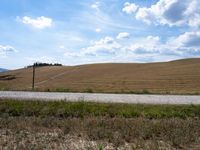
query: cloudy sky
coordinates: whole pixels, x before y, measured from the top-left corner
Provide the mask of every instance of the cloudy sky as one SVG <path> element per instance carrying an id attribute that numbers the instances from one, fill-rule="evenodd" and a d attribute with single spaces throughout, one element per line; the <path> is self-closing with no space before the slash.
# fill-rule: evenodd
<path id="1" fill-rule="evenodd" d="M 31 64 L 36 61 L 54 63 L 61 63 L 65 65 L 72 65 L 92 63 L 111 62 L 148 62 L 165 61 L 184 58 L 200 57 L 200 0 L 107 0 L 14 0 L 0 0 L 0 67 L 11 69 L 23 67 Z"/>

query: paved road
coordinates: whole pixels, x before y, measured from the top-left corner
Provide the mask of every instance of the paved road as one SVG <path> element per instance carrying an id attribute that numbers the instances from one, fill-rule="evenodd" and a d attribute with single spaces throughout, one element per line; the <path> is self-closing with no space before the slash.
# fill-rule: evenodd
<path id="1" fill-rule="evenodd" d="M 38 100 L 51 101 L 55 100 L 57 101 L 61 100 L 70 101 L 86 101 L 99 102 L 120 103 L 133 103 L 138 104 L 136 103 L 145 104 L 200 104 L 200 96 L 185 96 L 165 95 L 145 95 L 125 94 L 106 94 L 86 93 L 67 93 L 47 92 L 25 92 L 5 91 L 0 91 L 0 99 L 3 98 L 8 98 L 20 100 Z"/>

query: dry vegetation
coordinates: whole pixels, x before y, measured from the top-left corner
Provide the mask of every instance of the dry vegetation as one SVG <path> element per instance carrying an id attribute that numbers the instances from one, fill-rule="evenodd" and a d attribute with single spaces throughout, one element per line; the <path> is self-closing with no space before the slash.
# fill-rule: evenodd
<path id="1" fill-rule="evenodd" d="M 183 120 L 178 118 L 168 119 L 151 120 L 143 118 L 134 118 L 130 119 L 120 118 L 91 117 L 82 119 L 78 118 L 61 119 L 49 117 L 42 118 L 34 117 L 0 117 L 0 149 L 14 149 L 14 147 L 18 149 L 69 149 L 73 150 L 86 149 L 124 149 L 193 149 L 200 149 L 200 128 L 199 130 L 200 121 L 192 119 Z"/>
<path id="2" fill-rule="evenodd" d="M 156 93 L 179 94 L 199 94 L 200 88 L 200 59 L 196 58 L 197 59 L 188 59 L 169 62 L 161 63 L 155 63 L 139 64 L 135 63 L 125 64 L 99 64 L 85 65 L 70 67 L 57 66 L 45 67 L 40 67 L 36 69 L 36 84 L 37 90 L 45 91 L 76 92 L 103 92 L 126 93 Z M 4 73 L 0 73 L 0 77 L 3 76 L 10 76 L 15 77 L 11 80 L 0 80 L 0 90 L 31 90 L 32 70 L 33 69 L 29 68 L 27 69 L 22 69 L 8 72 Z"/>
<path id="3" fill-rule="evenodd" d="M 73 103 L 67 102 L 55 102 L 25 101 L 2 100 L 0 102 L 0 149 L 50 149 L 69 149 L 73 150 L 86 149 L 136 149 L 200 149 L 200 119 L 200 105 L 195 105 L 142 105 L 116 104 L 89 103 L 81 102 Z"/>

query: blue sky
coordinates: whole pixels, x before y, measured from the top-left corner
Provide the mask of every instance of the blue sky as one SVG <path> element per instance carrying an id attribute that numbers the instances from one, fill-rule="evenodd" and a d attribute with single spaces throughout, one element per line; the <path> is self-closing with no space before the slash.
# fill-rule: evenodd
<path id="1" fill-rule="evenodd" d="M 74 0 L 73 1 L 67 0 L 0 0 L 0 67 L 11 69 L 24 67 L 37 61 L 42 62 L 57 63 L 61 63 L 65 65 L 73 65 L 93 63 L 112 62 L 148 62 L 167 61 L 176 59 L 196 57 L 200 57 L 200 1 L 198 0 L 105 0 L 86 0 L 82 1 Z"/>

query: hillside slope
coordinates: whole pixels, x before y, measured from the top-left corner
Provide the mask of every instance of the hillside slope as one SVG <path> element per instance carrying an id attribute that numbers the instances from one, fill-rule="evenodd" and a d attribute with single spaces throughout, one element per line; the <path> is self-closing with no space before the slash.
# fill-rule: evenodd
<path id="1" fill-rule="evenodd" d="M 3 72 L 8 71 L 8 70 L 4 68 L 0 68 L 0 72 Z"/>
<path id="2" fill-rule="evenodd" d="M 81 92 L 85 91 L 92 92 L 128 92 L 132 93 L 137 92 L 167 93 L 186 94 L 190 94 L 199 93 L 200 89 L 200 58 L 194 59 L 187 59 L 168 62 L 156 63 L 147 63 L 143 64 L 135 63 L 118 63 L 96 64 L 84 65 L 68 67 L 69 66 L 61 66 L 41 67 L 36 69 L 36 88 L 39 90 L 68 91 L 77 91 Z M 7 72 L 3 73 L 0 73 L 0 89 L 19 90 L 30 90 L 32 81 L 32 68 L 26 68 Z M 4 76 L 8 76 L 15 77 L 8 80 L 2 80 Z"/>

